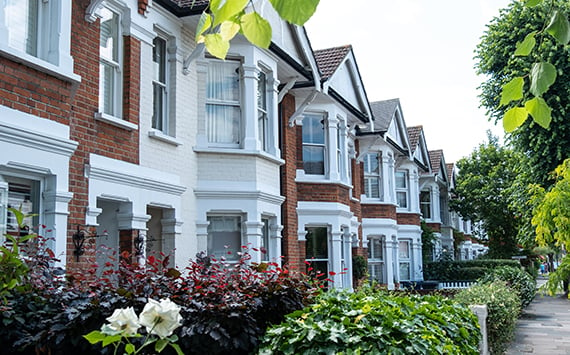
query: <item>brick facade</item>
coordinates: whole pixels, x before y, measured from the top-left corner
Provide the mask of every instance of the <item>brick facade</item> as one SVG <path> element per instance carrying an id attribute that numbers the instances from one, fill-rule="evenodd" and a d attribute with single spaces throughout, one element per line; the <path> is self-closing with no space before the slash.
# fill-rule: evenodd
<path id="1" fill-rule="evenodd" d="M 441 224 L 439 223 L 426 223 L 426 226 L 432 229 L 434 232 L 441 233 Z"/>
<path id="2" fill-rule="evenodd" d="M 421 221 L 420 216 L 419 214 L 407 213 L 397 213 L 397 223 L 400 225 L 410 225 L 421 226 Z"/>
<path id="3" fill-rule="evenodd" d="M 334 184 L 312 183 L 298 183 L 297 186 L 298 196 L 298 200 L 317 202 L 336 202 L 348 205 L 350 204 L 349 190 L 348 187 Z"/>
<path id="4" fill-rule="evenodd" d="M 362 204 L 362 214 L 363 218 L 386 218 L 395 220 L 397 219 L 396 206 L 392 205 L 380 204 Z"/>

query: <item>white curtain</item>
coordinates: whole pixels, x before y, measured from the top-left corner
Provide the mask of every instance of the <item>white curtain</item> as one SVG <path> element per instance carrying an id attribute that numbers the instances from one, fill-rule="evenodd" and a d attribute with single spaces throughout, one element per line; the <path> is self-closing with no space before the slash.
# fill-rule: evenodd
<path id="1" fill-rule="evenodd" d="M 240 139 L 241 121 L 239 79 L 239 62 L 224 62 L 212 61 L 209 65 L 206 94 L 207 100 L 206 110 L 208 134 L 208 140 L 212 143 L 240 144 Z"/>

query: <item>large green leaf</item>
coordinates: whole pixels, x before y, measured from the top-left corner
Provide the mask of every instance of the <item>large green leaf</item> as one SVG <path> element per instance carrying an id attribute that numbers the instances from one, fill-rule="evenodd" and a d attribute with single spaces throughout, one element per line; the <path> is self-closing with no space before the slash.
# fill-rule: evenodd
<path id="1" fill-rule="evenodd" d="M 515 77 L 510 81 L 502 87 L 502 90 L 500 104 L 501 106 L 506 105 L 512 101 L 519 100 L 523 98 L 523 93 L 524 79 L 521 77 Z"/>
<path id="2" fill-rule="evenodd" d="M 296 24 L 300 26 L 304 25 L 307 20 L 314 14 L 319 3 L 319 0 L 270 0 L 270 2 L 274 8 L 283 19 L 291 23 Z"/>
<path id="3" fill-rule="evenodd" d="M 238 33 L 240 29 L 240 25 L 239 24 L 232 21 L 224 21 L 220 26 L 219 32 L 222 37 L 223 40 L 230 41 Z"/>
<path id="4" fill-rule="evenodd" d="M 264 48 L 268 48 L 271 42 L 272 32 L 271 26 L 269 22 L 255 12 L 254 12 L 241 16 L 241 28 L 244 35 L 250 42 L 259 47 Z"/>
<path id="5" fill-rule="evenodd" d="M 88 340 L 91 344 L 95 344 L 104 340 L 107 336 L 108 335 L 104 334 L 100 331 L 95 330 L 83 336 L 86 340 Z"/>
<path id="6" fill-rule="evenodd" d="M 218 33 L 213 34 L 208 34 L 204 36 L 204 41 L 206 48 L 209 52 L 211 54 L 216 57 L 224 60 L 229 50 L 230 45 L 229 41 L 223 39 L 222 35 Z"/>
<path id="7" fill-rule="evenodd" d="M 555 11 L 547 28 L 546 27 L 546 31 L 556 39 L 560 43 L 565 45 L 570 42 L 570 24 L 568 20 L 567 16 L 559 11 Z"/>
<path id="8" fill-rule="evenodd" d="M 232 0 L 230 1 L 226 1 L 220 6 L 216 8 L 210 6 L 210 10 L 214 17 L 213 28 L 220 24 L 226 21 L 230 20 L 235 16 L 244 10 L 249 1 L 250 0 Z"/>
<path id="9" fill-rule="evenodd" d="M 513 131 L 524 123 L 528 117 L 528 112 L 526 108 L 520 107 L 515 107 L 508 110 L 505 114 L 503 118 L 503 127 L 506 132 L 511 132 Z"/>
<path id="10" fill-rule="evenodd" d="M 211 27 L 212 23 L 211 17 L 208 13 L 204 12 L 203 12 L 200 18 L 196 29 L 196 33 L 195 40 L 199 42 L 201 35 Z"/>
<path id="11" fill-rule="evenodd" d="M 550 124 L 551 120 L 551 109 L 548 105 L 545 100 L 539 97 L 535 97 L 525 103 L 525 107 L 532 117 L 535 122 L 544 128 L 548 128 Z"/>
<path id="12" fill-rule="evenodd" d="M 516 46 L 515 55 L 516 56 L 528 56 L 534 47 L 536 43 L 536 41 L 535 37 L 536 31 L 533 31 L 525 36 L 525 38 L 522 42 L 518 42 Z"/>
<path id="13" fill-rule="evenodd" d="M 551 85 L 555 82 L 556 78 L 556 68 L 552 64 L 545 62 L 540 62 L 534 64 L 531 70 L 530 77 L 530 92 L 535 96 L 540 96 L 548 90 Z"/>

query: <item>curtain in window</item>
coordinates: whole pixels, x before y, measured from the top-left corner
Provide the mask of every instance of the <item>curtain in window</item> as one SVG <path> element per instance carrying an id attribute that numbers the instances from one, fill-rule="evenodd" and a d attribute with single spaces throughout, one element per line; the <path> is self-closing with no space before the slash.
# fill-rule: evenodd
<path id="1" fill-rule="evenodd" d="M 206 94 L 207 102 L 206 108 L 208 141 L 214 143 L 239 144 L 240 140 L 240 126 L 241 118 L 239 96 L 239 62 L 220 62 L 212 61 L 209 65 Z"/>
<path id="2" fill-rule="evenodd" d="M 8 36 L 8 41 L 10 46 L 34 56 L 38 56 L 37 47 L 38 49 L 38 25 L 39 17 L 38 0 L 4 0 L 4 4 L 5 22 L 9 31 Z"/>

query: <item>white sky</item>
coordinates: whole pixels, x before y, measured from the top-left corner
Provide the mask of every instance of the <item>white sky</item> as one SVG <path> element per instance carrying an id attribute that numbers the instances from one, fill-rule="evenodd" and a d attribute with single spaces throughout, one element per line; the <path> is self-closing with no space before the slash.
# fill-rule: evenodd
<path id="1" fill-rule="evenodd" d="M 474 50 L 491 19 L 499 14 L 499 9 L 508 6 L 509 0 L 321 0 L 316 13 L 305 26 L 312 46 L 315 50 L 351 44 L 368 97 L 371 102 L 399 97 L 407 126 L 423 125 L 426 140 L 429 150 L 443 149 L 446 162 L 450 163 L 470 154 L 475 147 L 486 140 L 486 130 L 491 129 L 494 134 L 502 136 L 502 126 L 496 126 L 487 120 L 484 109 L 479 109 L 478 86 L 484 79 L 475 74 Z"/>

